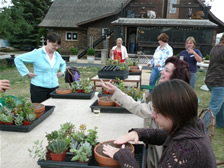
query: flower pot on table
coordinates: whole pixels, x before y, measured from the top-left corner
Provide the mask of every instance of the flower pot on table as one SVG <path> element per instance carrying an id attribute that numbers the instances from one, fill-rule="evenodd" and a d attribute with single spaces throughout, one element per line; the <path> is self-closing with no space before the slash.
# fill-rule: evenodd
<path id="1" fill-rule="evenodd" d="M 66 151 L 64 152 L 59 154 L 51 153 L 50 152 L 50 156 L 52 160 L 53 161 L 59 161 L 60 162 L 65 160 L 65 157 Z"/>
<path id="2" fill-rule="evenodd" d="M 72 89 L 66 88 L 59 88 L 57 89 L 56 90 L 56 94 L 68 94 L 72 93 Z"/>
<path id="3" fill-rule="evenodd" d="M 103 149 L 103 145 L 106 144 L 110 145 L 117 148 L 121 148 L 121 145 L 119 145 L 113 144 L 113 141 L 115 140 L 112 140 L 108 141 L 102 142 L 97 145 L 96 146 L 94 149 L 94 155 L 96 160 L 100 166 L 105 167 L 120 167 L 120 166 L 119 162 L 102 153 Z M 128 143 L 126 143 L 125 146 L 126 149 L 131 151 L 131 152 L 134 156 L 134 146 L 132 144 Z"/>
<path id="4" fill-rule="evenodd" d="M 99 97 L 98 100 L 98 104 L 101 106 L 114 106 L 115 104 L 115 102 L 111 100 L 111 96 L 101 96 L 103 97 Z"/>
<path id="5" fill-rule="evenodd" d="M 36 115 L 36 119 L 42 116 L 45 110 L 45 105 L 44 105 L 40 103 L 32 103 L 32 107 L 34 108 L 34 111 Z"/>

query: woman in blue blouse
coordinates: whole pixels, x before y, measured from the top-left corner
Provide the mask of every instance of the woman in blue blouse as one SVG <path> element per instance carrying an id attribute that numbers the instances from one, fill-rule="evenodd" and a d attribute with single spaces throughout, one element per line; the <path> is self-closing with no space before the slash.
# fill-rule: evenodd
<path id="1" fill-rule="evenodd" d="M 47 37 L 47 44 L 41 48 L 37 49 L 34 49 L 33 51 L 20 55 L 15 58 L 15 64 L 18 70 L 22 76 L 27 76 L 32 79 L 31 82 L 30 89 L 31 97 L 31 101 L 34 103 L 39 103 L 49 98 L 50 97 L 50 93 L 59 87 L 58 78 L 62 76 L 64 73 L 66 68 L 66 64 L 59 53 L 56 51 L 60 46 L 61 42 L 61 38 L 58 34 L 53 32 L 54 33 L 50 33 Z M 24 63 L 32 63 L 33 65 L 33 72 L 30 72 L 27 68 Z M 60 72 L 58 72 L 59 70 L 60 68 Z"/>
<path id="2" fill-rule="evenodd" d="M 191 84 L 192 88 L 194 88 L 196 81 L 197 64 L 197 62 L 201 62 L 202 60 L 202 55 L 200 51 L 201 50 L 195 49 L 196 43 L 195 39 L 193 39 L 195 38 L 191 36 L 186 39 L 185 48 L 187 49 L 183 51 L 180 53 L 180 56 L 183 56 L 185 61 L 189 64 L 191 76 L 190 77 L 190 86 Z"/>
<path id="3" fill-rule="evenodd" d="M 173 56 L 173 50 L 171 46 L 169 46 L 168 41 L 169 38 L 167 34 L 165 33 L 161 33 L 157 38 L 160 45 L 159 45 L 155 51 L 154 55 L 153 53 L 153 58 L 148 62 L 147 66 L 152 66 L 152 72 L 151 72 L 149 84 L 150 86 L 149 92 L 152 92 L 153 89 L 157 80 L 158 80 L 160 76 L 160 72 L 164 69 L 165 65 L 165 62 L 167 58 Z"/>

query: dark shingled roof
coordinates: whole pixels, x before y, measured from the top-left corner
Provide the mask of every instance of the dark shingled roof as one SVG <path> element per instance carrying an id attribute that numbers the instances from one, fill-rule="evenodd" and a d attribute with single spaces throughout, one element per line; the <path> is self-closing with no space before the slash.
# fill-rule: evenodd
<path id="1" fill-rule="evenodd" d="M 54 1 L 49 10 L 47 14 L 43 20 L 39 25 L 39 27 L 55 27 L 72 28 L 77 27 L 83 23 L 100 19 L 117 13 L 120 12 L 123 2 L 123 6 L 125 6 L 131 1 L 129 0 L 54 0 Z"/>

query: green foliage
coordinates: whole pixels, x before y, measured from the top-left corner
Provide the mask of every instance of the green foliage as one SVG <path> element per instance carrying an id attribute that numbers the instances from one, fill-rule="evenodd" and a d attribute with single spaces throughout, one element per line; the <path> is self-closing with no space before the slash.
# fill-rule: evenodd
<path id="1" fill-rule="evenodd" d="M 86 140 L 83 144 L 82 142 L 80 146 L 78 149 L 74 148 L 71 148 L 70 151 L 73 155 L 75 155 L 71 160 L 71 161 L 75 161 L 86 162 L 88 161 L 90 156 L 91 156 L 91 151 L 92 147 Z"/>
<path id="2" fill-rule="evenodd" d="M 205 59 L 206 60 L 210 60 L 210 58 L 209 54 L 206 54 Z"/>
<path id="3" fill-rule="evenodd" d="M 29 153 L 29 156 L 35 158 L 33 159 L 38 158 L 40 160 L 46 160 L 46 156 L 47 150 L 43 145 L 43 140 L 39 141 L 39 140 L 35 141 L 34 142 L 34 143 L 31 149 L 30 148 L 28 149 Z"/>
<path id="4" fill-rule="evenodd" d="M 87 53 L 87 55 L 91 55 L 94 56 L 95 54 L 95 49 L 93 48 L 88 48 Z"/>
<path id="5" fill-rule="evenodd" d="M 72 88 L 73 92 L 76 92 L 77 89 L 84 89 L 85 91 L 85 93 L 90 93 L 92 90 L 94 86 L 93 82 L 89 80 L 91 79 L 88 78 L 83 78 L 78 81 L 74 81 L 72 84 Z"/>
<path id="6" fill-rule="evenodd" d="M 71 47 L 69 51 L 71 55 L 77 55 L 79 51 L 78 52 L 78 48 L 76 48 L 72 47 L 72 49 Z"/>
<path id="7" fill-rule="evenodd" d="M 128 95 L 132 97 L 135 101 L 142 101 L 143 99 L 143 91 L 142 91 L 139 89 L 132 87 L 130 87 L 126 90 L 128 91 L 125 91 Z"/>
<path id="8" fill-rule="evenodd" d="M 115 83 L 113 84 L 122 91 L 124 91 L 125 87 L 124 85 L 124 81 L 119 79 L 120 78 L 116 78 L 116 80 L 119 80 Z"/>
<path id="9" fill-rule="evenodd" d="M 3 12 L 1 13 L 0 14 L 0 38 L 7 39 L 8 39 L 11 45 L 16 48 L 20 48 L 22 50 L 30 50 L 36 47 L 37 47 L 38 24 L 42 21 L 46 14 L 51 4 L 51 0 L 14 0 L 12 1 L 13 5 L 9 8 L 4 8 Z"/>
<path id="10" fill-rule="evenodd" d="M 137 60 L 136 62 L 135 62 L 130 59 L 132 58 L 128 58 L 126 61 L 126 62 L 128 65 L 129 66 L 137 66 L 138 64 Z"/>
<path id="11" fill-rule="evenodd" d="M 49 143 L 47 149 L 48 149 L 52 152 L 56 154 L 59 154 L 65 152 L 67 150 L 66 141 L 65 140 L 57 139 L 53 141 L 54 142 Z"/>
<path id="12" fill-rule="evenodd" d="M 61 54 L 61 49 L 58 48 L 56 51 L 60 54 Z"/>
<path id="13" fill-rule="evenodd" d="M 19 125 L 17 126 L 22 125 L 23 125 L 24 117 L 24 116 L 21 112 L 20 114 L 16 114 L 15 119 L 14 118 L 15 125 Z"/>
<path id="14" fill-rule="evenodd" d="M 111 58 L 107 59 L 106 64 L 106 66 L 111 66 L 111 65 L 119 67 L 116 69 L 118 70 L 128 70 L 129 68 L 127 63 L 121 63 L 117 60 L 112 60 L 114 59 Z"/>

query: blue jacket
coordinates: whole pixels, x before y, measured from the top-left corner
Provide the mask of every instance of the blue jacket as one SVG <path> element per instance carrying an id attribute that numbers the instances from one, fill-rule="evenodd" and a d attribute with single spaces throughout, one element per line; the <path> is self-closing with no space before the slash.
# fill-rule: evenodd
<path id="1" fill-rule="evenodd" d="M 62 59 L 61 55 L 57 52 L 55 52 L 56 57 L 56 61 L 53 67 L 51 67 L 51 66 L 47 59 L 46 54 L 42 48 L 38 48 L 40 49 L 34 49 L 33 51 L 17 56 L 14 61 L 17 68 L 21 75 L 24 76 L 28 74 L 29 72 L 29 70 L 27 68 L 24 63 L 32 63 L 33 65 L 33 73 L 37 75 L 33 78 L 32 78 L 31 82 L 33 85 L 42 87 L 47 88 L 53 88 L 59 86 L 57 74 L 57 73 L 60 68 L 60 71 L 64 73 L 66 68 L 66 64 L 64 60 Z"/>

